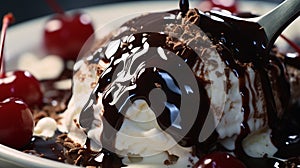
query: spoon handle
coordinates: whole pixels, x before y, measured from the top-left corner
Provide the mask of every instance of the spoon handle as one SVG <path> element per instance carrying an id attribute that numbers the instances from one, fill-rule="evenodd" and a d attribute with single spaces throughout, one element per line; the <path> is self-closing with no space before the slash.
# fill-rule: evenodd
<path id="1" fill-rule="evenodd" d="M 268 46 L 274 43 L 277 38 L 288 25 L 292 22 L 299 16 L 300 12 L 300 0 L 285 0 L 285 1 L 275 8 L 274 9 L 258 18 L 257 22 L 264 28 L 266 35 L 268 39 Z"/>

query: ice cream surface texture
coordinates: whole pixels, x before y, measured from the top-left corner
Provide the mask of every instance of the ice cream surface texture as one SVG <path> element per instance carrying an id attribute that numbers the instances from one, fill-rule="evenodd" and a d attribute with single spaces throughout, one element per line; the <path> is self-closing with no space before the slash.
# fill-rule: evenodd
<path id="1" fill-rule="evenodd" d="M 145 14 L 128 21 L 95 46 L 86 56 L 80 59 L 75 63 L 72 89 L 72 96 L 65 111 L 59 115 L 57 125 L 49 118 L 41 119 L 34 130 L 37 136 L 46 137 L 57 136 L 56 126 L 62 135 L 57 137 L 59 143 L 63 144 L 66 157 L 65 161 L 72 164 L 84 166 L 115 167 L 192 167 L 205 156 L 216 151 L 224 151 L 233 155 L 241 161 L 248 167 L 253 167 L 257 164 L 267 167 L 274 166 L 279 160 L 273 158 L 286 159 L 297 156 L 299 133 L 298 125 L 286 132 L 290 125 L 286 122 L 297 113 L 291 112 L 290 99 L 297 103 L 297 96 L 289 91 L 293 88 L 297 88 L 297 82 L 293 82 L 292 74 L 297 74 L 298 70 L 286 65 L 285 57 L 274 48 L 271 52 L 267 51 L 262 47 L 266 41 L 265 35 L 258 25 L 254 23 L 247 23 L 235 16 L 217 11 L 202 12 L 197 9 L 189 9 L 183 5 L 180 10 Z M 45 126 L 45 122 L 52 123 L 48 130 Z M 285 155 L 287 148 L 291 154 Z"/>
<path id="2" fill-rule="evenodd" d="M 242 21 L 232 24 L 218 13 L 210 12 L 203 13 L 194 8 L 185 13 L 176 10 L 168 12 L 146 14 L 129 21 L 119 28 L 110 41 L 101 46 L 82 62 L 84 62 L 76 71 L 73 90 L 73 96 L 63 118 L 69 119 L 67 129 L 70 137 L 81 144 L 91 143 L 92 149 L 99 150 L 101 158 L 114 153 L 123 160 L 122 164 L 129 165 L 157 164 L 158 166 L 181 167 L 193 166 L 200 156 L 208 152 L 217 144 L 219 144 L 239 157 L 246 155 L 253 157 L 273 156 L 278 150 L 270 138 L 271 131 L 282 116 L 287 106 L 290 93 L 290 89 L 285 66 L 278 56 L 263 52 L 259 45 L 250 45 L 243 43 L 243 39 L 251 39 L 251 29 L 258 29 L 257 25 L 248 25 Z M 88 74 L 86 80 L 76 80 L 77 74 Z M 100 65 L 101 71 L 97 72 L 86 67 Z M 259 37 L 260 43 L 264 43 L 264 36 L 260 33 Z M 249 26 L 248 32 L 236 30 Z M 74 118 L 77 124 L 74 128 Z"/>

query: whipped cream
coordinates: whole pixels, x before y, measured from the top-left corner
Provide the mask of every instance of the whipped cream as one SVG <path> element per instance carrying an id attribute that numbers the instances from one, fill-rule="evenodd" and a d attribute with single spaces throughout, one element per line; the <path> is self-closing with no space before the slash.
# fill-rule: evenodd
<path id="1" fill-rule="evenodd" d="M 34 130 L 33 135 L 38 136 L 45 138 L 53 137 L 55 133 L 55 132 L 57 129 L 57 125 L 56 121 L 52 118 L 48 117 L 45 117 L 39 120 L 34 128 Z"/>
<path id="2" fill-rule="evenodd" d="M 58 129 L 62 132 L 66 132 L 73 141 L 82 145 L 85 145 L 86 139 L 91 133 L 86 134 L 82 128 L 80 128 L 79 122 L 79 117 L 80 113 L 84 107 L 85 104 L 89 98 L 90 94 L 95 86 L 99 76 L 99 71 L 101 71 L 107 66 L 103 61 L 98 64 L 89 64 L 83 60 L 79 60 L 74 67 L 75 73 L 73 77 L 73 83 L 72 92 L 73 94 L 70 100 L 67 108 L 64 113 L 61 114 L 61 119 L 59 122 Z M 95 120 L 97 127 L 101 129 L 101 122 L 98 115 L 100 114 L 102 108 L 100 103 L 98 106 L 95 106 Z M 99 150 L 99 146 L 93 143 L 92 147 Z M 97 141 L 101 136 L 91 138 Z M 99 131 L 95 131 L 101 134 L 101 130 Z"/>

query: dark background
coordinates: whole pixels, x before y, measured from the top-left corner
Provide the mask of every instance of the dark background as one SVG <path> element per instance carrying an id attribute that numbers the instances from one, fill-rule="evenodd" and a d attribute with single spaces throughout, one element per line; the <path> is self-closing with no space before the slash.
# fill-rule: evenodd
<path id="1" fill-rule="evenodd" d="M 47 0 L 1 0 L 0 3 L 0 13 L 1 19 L 6 13 L 10 12 L 14 13 L 15 21 L 14 25 L 31 19 L 47 15 L 49 14 L 53 14 L 53 10 L 49 6 L 46 1 Z M 62 8 L 67 11 L 72 9 L 86 7 L 98 5 L 102 5 L 107 4 L 124 2 L 131 1 L 136 1 L 134 0 L 56 0 L 56 1 L 61 7 Z"/>
<path id="2" fill-rule="evenodd" d="M 35 18 L 47 15 L 53 13 L 52 9 L 47 4 L 46 0 L 0 0 L 0 18 L 2 18 L 6 13 L 11 12 L 14 14 L 15 18 L 15 22 L 12 26 L 25 21 Z M 68 10 L 78 8 L 93 6 L 98 5 L 102 5 L 112 3 L 116 3 L 132 1 L 139 1 L 137 0 L 57 0 L 57 2 L 64 10 Z M 264 0 L 267 1 L 277 3 L 278 3 L 284 0 Z M 242 1 L 244 0 L 240 0 L 238 1 Z M 173 0 L 174 1 L 176 2 L 176 0 Z M 1 21 L 0 26 L 2 23 Z M 200 3 L 201 0 L 199 0 Z"/>

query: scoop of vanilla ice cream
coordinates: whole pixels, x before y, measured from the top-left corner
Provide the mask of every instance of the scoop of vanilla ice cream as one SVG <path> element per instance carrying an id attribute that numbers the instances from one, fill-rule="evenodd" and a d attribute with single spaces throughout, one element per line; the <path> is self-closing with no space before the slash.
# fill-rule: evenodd
<path id="1" fill-rule="evenodd" d="M 243 122 L 247 123 L 251 133 L 242 144 L 250 156 L 261 156 L 262 152 L 258 154 L 251 154 L 251 148 L 256 148 L 269 142 L 265 137 L 269 134 L 259 131 L 267 126 L 266 104 L 260 77 L 251 64 L 243 64 L 245 75 L 243 81 L 227 66 L 216 50 L 216 46 L 212 44 L 208 37 L 200 37 L 197 28 L 191 33 L 191 27 L 183 28 L 189 32 L 181 34 L 191 34 L 188 38 L 176 35 L 176 32 L 169 32 L 175 26 L 169 26 L 164 33 L 174 36 L 187 44 L 197 52 L 199 56 L 199 60 L 192 69 L 195 76 L 210 82 L 205 86 L 210 102 L 210 110 L 208 114 L 214 119 L 213 129 L 206 129 L 206 126 L 213 124 L 205 122 L 199 138 L 200 142 L 206 139 L 214 129 L 219 134 L 219 139 L 224 146 L 230 150 L 234 150 L 236 137 L 241 133 L 241 126 Z M 174 139 L 160 128 L 156 120 L 154 113 L 149 107 L 146 101 L 138 99 L 126 110 L 125 118 L 117 134 L 114 143 L 117 154 L 124 156 L 123 162 L 134 166 L 135 162 L 130 158 L 135 157 L 142 157 L 138 164 L 157 164 L 163 166 L 163 161 L 171 155 L 179 156 L 178 160 L 171 166 L 179 164 L 179 167 L 186 167 L 189 163 L 190 158 L 195 158 L 191 156 L 191 149 L 180 147 Z M 60 129 L 69 132 L 69 137 L 83 144 L 87 135 L 99 150 L 101 147 L 101 135 L 103 130 L 101 118 L 103 108 L 101 100 L 103 96 L 100 94 L 96 105 L 94 105 L 94 118 L 91 129 L 86 134 L 80 129 L 76 122 L 93 89 L 90 85 L 96 83 L 99 76 L 96 70 L 90 67 L 96 66 L 83 62 L 79 70 L 74 77 L 73 95 L 66 111 L 63 115 L 62 124 Z M 199 38 L 207 40 L 207 44 L 212 48 L 201 48 L 193 45 L 193 42 L 197 42 Z M 243 102 L 243 94 L 241 88 L 242 84 L 248 92 L 248 100 Z M 244 105 L 249 107 L 249 114 L 246 119 L 243 107 L 244 102 L 249 103 Z M 274 153 L 274 148 L 261 148 L 270 151 L 265 153 L 270 154 Z M 96 65 L 104 68 L 108 65 L 101 66 L 103 61 Z M 82 83 L 80 76 L 87 75 Z M 110 53 L 106 49 L 104 54 Z M 114 44 L 107 43 L 109 47 Z M 175 15 L 174 18 L 182 19 Z M 119 48 L 114 48 L 113 53 Z"/>

